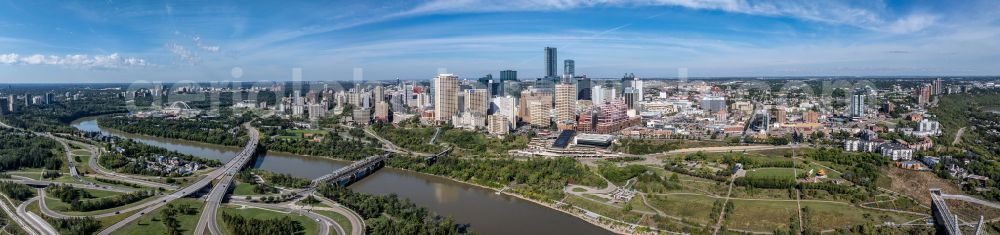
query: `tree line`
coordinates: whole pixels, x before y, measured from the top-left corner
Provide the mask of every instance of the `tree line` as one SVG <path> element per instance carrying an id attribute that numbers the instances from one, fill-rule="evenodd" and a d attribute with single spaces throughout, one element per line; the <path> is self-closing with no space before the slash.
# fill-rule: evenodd
<path id="1" fill-rule="evenodd" d="M 51 139 L 28 132 L 6 128 L 0 128 L 0 160 L 0 171 L 13 171 L 22 168 L 43 168 L 53 170 L 59 170 L 63 163 L 62 159 L 54 153 L 61 153 L 61 145 Z"/>
<path id="2" fill-rule="evenodd" d="M 578 162 L 570 158 L 555 158 L 551 159 L 539 158 L 524 160 L 517 160 L 508 158 L 464 159 L 445 156 L 447 157 L 439 157 L 435 163 L 428 165 L 423 159 L 408 157 L 400 157 L 390 158 L 387 163 L 388 166 L 452 178 L 459 181 L 475 183 L 493 187 L 500 187 L 510 184 L 515 184 L 523 187 L 518 188 L 518 192 L 530 198 L 556 200 L 563 196 L 563 189 L 568 183 L 599 187 L 605 187 L 607 183 Z"/>
<path id="3" fill-rule="evenodd" d="M 264 219 L 250 218 L 237 214 L 231 214 L 227 212 L 223 212 L 221 216 L 223 222 L 228 225 L 228 230 L 233 234 L 263 234 L 286 235 L 297 235 L 304 234 L 304 227 L 300 222 L 293 220 L 288 216 L 284 216 L 280 218 Z"/>
<path id="4" fill-rule="evenodd" d="M 382 196 L 357 193 L 339 186 L 324 185 L 318 190 L 323 196 L 338 202 L 355 211 L 366 220 L 368 234 L 438 234 L 445 235 L 470 233 L 468 225 L 456 224 L 452 218 L 434 215 L 425 208 L 420 207 L 407 199 L 401 199 L 395 194 Z"/>

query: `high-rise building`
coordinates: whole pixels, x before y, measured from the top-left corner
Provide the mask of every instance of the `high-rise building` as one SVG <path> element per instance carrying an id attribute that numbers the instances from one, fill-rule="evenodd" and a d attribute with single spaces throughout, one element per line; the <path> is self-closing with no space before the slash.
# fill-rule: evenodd
<path id="1" fill-rule="evenodd" d="M 458 77 L 452 74 L 439 74 L 434 80 L 434 110 L 435 120 L 438 122 L 447 122 L 451 120 L 453 116 L 458 113 Z"/>
<path id="2" fill-rule="evenodd" d="M 25 94 L 24 101 L 24 106 L 26 107 L 31 105 L 32 97 L 30 94 Z"/>
<path id="3" fill-rule="evenodd" d="M 382 85 L 378 85 L 374 87 L 373 92 L 374 101 L 377 102 L 385 100 L 385 90 L 383 86 Z"/>
<path id="4" fill-rule="evenodd" d="M 568 59 L 564 61 L 564 75 L 569 75 L 567 76 L 574 77 L 575 75 L 575 64 L 574 60 L 570 60 Z"/>
<path id="5" fill-rule="evenodd" d="M 390 121 L 389 110 L 389 104 L 384 101 L 380 101 L 375 104 L 374 118 L 376 121 L 383 122 L 388 122 Z"/>
<path id="6" fill-rule="evenodd" d="M 642 80 L 638 77 L 631 73 L 623 75 L 622 81 L 623 95 L 626 88 L 632 87 L 636 101 L 642 101 L 644 96 L 643 91 L 643 84 Z"/>
<path id="7" fill-rule="evenodd" d="M 851 101 L 849 111 L 850 117 L 863 117 L 865 110 L 865 95 L 863 91 L 859 90 L 854 92 L 854 93 L 851 97 Z"/>
<path id="8" fill-rule="evenodd" d="M 914 95 L 917 101 L 918 105 L 924 105 L 928 103 L 929 103 L 931 95 L 932 95 L 932 89 L 933 89 L 931 84 L 924 84 L 919 87 L 915 89 L 914 90 L 915 94 Z"/>
<path id="9" fill-rule="evenodd" d="M 550 110 L 549 106 L 542 102 L 536 99 L 534 99 L 527 103 L 528 109 L 528 123 L 533 126 L 540 127 L 546 127 L 550 126 L 551 122 L 550 115 Z"/>
<path id="10" fill-rule="evenodd" d="M 488 110 L 489 106 L 489 95 L 487 89 L 468 89 L 464 91 L 464 96 L 465 112 L 469 112 L 473 114 L 483 116 L 487 115 Z"/>
<path id="11" fill-rule="evenodd" d="M 489 133 L 495 135 L 503 135 L 509 133 L 510 131 L 509 121 L 508 121 L 507 117 L 498 115 L 489 115 L 488 117 L 487 126 Z"/>
<path id="12" fill-rule="evenodd" d="M 545 47 L 546 73 L 545 77 L 551 79 L 560 77 L 557 74 L 557 49 L 553 47 Z"/>
<path id="13" fill-rule="evenodd" d="M 702 98 L 700 102 L 701 108 L 702 109 L 711 113 L 717 113 L 719 110 L 726 109 L 726 102 L 725 97 L 717 96 L 707 96 Z"/>
<path id="14" fill-rule="evenodd" d="M 638 100 L 638 93 L 634 87 L 627 87 L 624 89 L 623 96 L 628 109 L 630 110 L 634 110 L 637 106 Z"/>
<path id="15" fill-rule="evenodd" d="M 12 94 L 8 96 L 8 110 L 10 113 L 14 113 L 17 112 L 16 98 L 15 95 Z"/>
<path id="16" fill-rule="evenodd" d="M 52 101 L 54 100 L 55 94 L 51 92 L 47 92 L 49 93 L 46 93 L 44 98 L 44 102 L 46 105 L 51 104 Z"/>
<path id="17" fill-rule="evenodd" d="M 577 96 L 577 100 L 592 100 L 592 93 L 591 80 L 585 76 L 576 78 Z"/>
<path id="18" fill-rule="evenodd" d="M 491 110 L 490 112 L 492 116 L 500 116 L 504 118 L 509 122 L 508 125 L 512 128 L 516 128 L 517 115 L 518 107 L 517 103 L 517 99 L 511 96 L 505 96 L 499 97 L 492 98 L 491 105 Z"/>
<path id="19" fill-rule="evenodd" d="M 942 79 L 940 78 L 936 78 L 933 84 L 933 94 L 935 95 L 939 95 L 943 94 L 943 88 Z"/>
<path id="20" fill-rule="evenodd" d="M 787 119 L 787 113 L 784 107 L 777 107 L 772 110 L 772 116 L 775 120 L 775 123 L 779 123 L 781 124 L 786 123 Z"/>
<path id="21" fill-rule="evenodd" d="M 555 110 L 556 108 L 556 124 L 560 126 L 568 126 L 574 124 L 576 116 L 575 114 L 576 104 L 576 89 L 574 85 L 569 83 L 561 83 L 556 85 Z"/>
<path id="22" fill-rule="evenodd" d="M 518 80 L 517 75 L 517 71 L 513 70 L 502 70 L 504 71 L 500 71 L 500 80 L 503 81 L 514 81 Z"/>

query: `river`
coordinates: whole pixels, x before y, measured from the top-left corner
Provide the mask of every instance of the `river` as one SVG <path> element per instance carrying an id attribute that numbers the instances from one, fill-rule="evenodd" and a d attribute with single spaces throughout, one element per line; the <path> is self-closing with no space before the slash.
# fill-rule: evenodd
<path id="1" fill-rule="evenodd" d="M 441 177 L 433 176 L 392 168 L 385 168 L 349 186 L 353 191 L 379 195 L 396 194 L 430 210 L 440 215 L 453 217 L 458 223 L 467 223 L 471 225 L 471 230 L 483 234 L 610 234 L 610 232 L 569 215 L 516 197 L 495 194 L 495 191 L 474 186 Z M 226 162 L 235 156 L 239 148 L 182 140 L 130 134 L 114 130 L 106 130 L 99 127 L 94 116 L 73 121 L 71 125 L 78 129 L 86 131 L 99 131 L 106 134 L 129 138 L 151 145 L 165 148 L 187 154 Z M 293 154 L 269 152 L 255 162 L 254 167 L 274 172 L 285 173 L 309 179 L 316 178 L 348 164 L 350 162 L 319 157 L 302 156 Z"/>

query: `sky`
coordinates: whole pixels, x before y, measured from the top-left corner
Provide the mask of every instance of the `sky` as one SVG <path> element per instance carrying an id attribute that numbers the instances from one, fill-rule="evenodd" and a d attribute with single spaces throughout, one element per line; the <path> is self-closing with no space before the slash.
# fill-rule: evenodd
<path id="1" fill-rule="evenodd" d="M 22 1 L 0 1 L 0 83 L 126 82 L 143 81 L 228 81 L 293 80 L 293 68 L 301 68 L 302 80 L 349 80 L 428 79 L 440 72 L 454 73 L 462 78 L 473 79 L 508 69 L 517 70 L 521 80 L 544 76 L 544 47 L 558 47 L 559 72 L 564 59 L 575 59 L 576 74 L 596 78 L 615 78 L 631 72 L 640 77 L 678 77 L 682 70 L 692 77 L 740 76 L 745 77 L 792 76 L 953 76 L 1000 75 L 1000 0 L 926 1 L 832 1 L 794 0 L 772 1 L 726 0 L 589 0 L 330 1 L 322 3 L 310 1 Z"/>

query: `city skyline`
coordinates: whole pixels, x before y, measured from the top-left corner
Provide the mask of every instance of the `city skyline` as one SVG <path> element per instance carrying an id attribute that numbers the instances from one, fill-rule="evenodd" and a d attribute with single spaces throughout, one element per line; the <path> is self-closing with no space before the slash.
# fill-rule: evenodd
<path id="1" fill-rule="evenodd" d="M 931 2 L 882 2 L 658 1 L 627 2 L 613 1 L 582 2 L 572 1 L 435 1 L 405 3 L 331 3 L 327 5 L 284 3 L 277 5 L 262 3 L 119 3 L 115 2 L 69 3 L 54 7 L 32 6 L 45 3 L 5 2 L 0 13 L 0 83 L 127 82 L 138 80 L 164 81 L 291 80 L 291 68 L 302 68 L 304 81 L 351 80 L 355 67 L 364 69 L 364 80 L 431 79 L 442 69 L 465 80 L 508 69 L 518 71 L 521 79 L 545 77 L 545 47 L 558 48 L 556 65 L 567 59 L 575 61 L 575 74 L 596 78 L 613 78 L 629 72 L 645 78 L 678 76 L 678 69 L 686 69 L 691 77 L 829 76 L 953 76 L 996 75 L 1000 34 L 994 1 L 970 1 L 959 4 Z M 244 71 L 241 76 L 232 76 L 234 67 Z"/>

